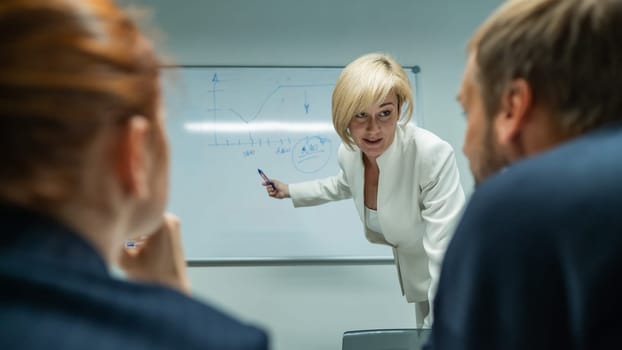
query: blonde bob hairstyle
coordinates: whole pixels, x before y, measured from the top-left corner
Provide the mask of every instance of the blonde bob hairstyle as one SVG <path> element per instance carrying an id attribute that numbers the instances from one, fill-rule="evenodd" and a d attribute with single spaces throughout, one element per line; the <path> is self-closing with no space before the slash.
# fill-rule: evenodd
<path id="1" fill-rule="evenodd" d="M 401 65 L 388 55 L 380 53 L 371 53 L 359 57 L 344 68 L 337 81 L 332 96 L 332 115 L 334 128 L 344 144 L 352 150 L 355 143 L 349 131 L 350 122 L 355 115 L 366 110 L 375 105 L 381 104 L 392 91 L 396 93 L 398 104 L 398 113 L 400 113 L 400 122 L 405 124 L 411 119 L 413 111 L 413 94 L 409 78 Z"/>

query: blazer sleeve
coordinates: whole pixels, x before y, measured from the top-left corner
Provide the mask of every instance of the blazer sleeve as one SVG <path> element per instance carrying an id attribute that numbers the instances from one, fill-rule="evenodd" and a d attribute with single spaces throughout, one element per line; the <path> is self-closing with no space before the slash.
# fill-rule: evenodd
<path id="1" fill-rule="evenodd" d="M 290 196 L 294 207 L 301 207 L 318 205 L 333 201 L 348 199 L 352 197 L 349 183 L 348 183 L 344 169 L 343 160 L 344 154 L 343 145 L 339 150 L 339 160 L 340 170 L 337 175 L 321 179 L 292 184 L 289 185 Z"/>
<path id="2" fill-rule="evenodd" d="M 443 142 L 433 149 L 431 161 L 424 165 L 426 172 L 431 175 L 425 178 L 428 180 L 421 185 L 421 215 L 426 227 L 423 239 L 423 246 L 428 258 L 428 267 L 431 279 L 431 283 L 428 292 L 428 299 L 432 307 L 437 288 L 442 261 L 446 249 L 453 235 L 464 206 L 465 198 L 460 182 L 459 174 L 455 159 L 453 150 L 449 144 Z M 432 309 L 429 315 L 433 315 Z"/>

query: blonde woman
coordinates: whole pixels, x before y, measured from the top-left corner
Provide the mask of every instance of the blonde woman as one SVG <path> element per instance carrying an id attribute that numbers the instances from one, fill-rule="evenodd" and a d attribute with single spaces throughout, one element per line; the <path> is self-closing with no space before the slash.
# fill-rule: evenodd
<path id="1" fill-rule="evenodd" d="M 336 83 L 332 99 L 333 126 L 343 142 L 337 153 L 341 171 L 336 176 L 290 185 L 274 179 L 263 183 L 272 198 L 291 198 L 295 207 L 312 206 L 334 201 L 352 198 L 364 227 L 365 235 L 370 242 L 392 246 L 402 292 L 408 302 L 415 304 L 417 327 L 428 328 L 432 322 L 430 310 L 438 279 L 441 260 L 463 206 L 464 199 L 453 151 L 450 145 L 432 133 L 408 123 L 412 116 L 413 96 L 411 85 L 404 69 L 390 56 L 373 52 L 357 59 L 345 67 Z"/>

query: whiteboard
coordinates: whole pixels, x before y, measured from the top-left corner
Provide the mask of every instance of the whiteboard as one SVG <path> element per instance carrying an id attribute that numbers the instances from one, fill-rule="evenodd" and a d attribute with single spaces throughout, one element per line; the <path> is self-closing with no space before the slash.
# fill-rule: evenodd
<path id="1" fill-rule="evenodd" d="M 292 183 L 335 175 L 338 171 L 336 153 L 341 140 L 332 128 L 331 109 L 332 90 L 342 67 L 178 67 L 163 67 L 163 100 L 171 152 L 171 169 L 169 210 L 181 218 L 184 249 L 189 260 L 221 258 L 276 257 L 391 257 L 390 247 L 369 243 L 365 238 L 363 228 L 352 200 L 334 202 L 314 207 L 294 208 L 290 199 L 279 200 L 268 197 L 257 171 L 261 168 L 269 177 Z M 412 85 L 418 86 L 414 68 L 409 70 Z M 419 108 L 415 108 L 415 122 L 421 123 Z"/>

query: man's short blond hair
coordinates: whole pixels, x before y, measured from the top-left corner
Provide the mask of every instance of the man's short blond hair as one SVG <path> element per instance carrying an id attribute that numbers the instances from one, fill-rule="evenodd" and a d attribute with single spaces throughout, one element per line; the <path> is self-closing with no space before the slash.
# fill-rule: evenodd
<path id="1" fill-rule="evenodd" d="M 475 33 L 468 46 L 469 52 L 476 55 L 476 80 L 480 86 L 487 114 L 491 117 L 499 110 L 501 98 L 513 79 L 521 78 L 526 80 L 532 89 L 535 103 L 544 107 L 557 118 L 556 122 L 567 132 L 573 134 L 581 133 L 612 121 L 622 119 L 622 99 L 619 94 L 622 89 L 622 0 L 510 0 L 500 7 Z"/>
<path id="2" fill-rule="evenodd" d="M 411 119 L 413 110 L 413 94 L 410 80 L 401 65 L 388 55 L 380 53 L 371 53 L 362 56 L 347 65 L 341 73 L 336 83 L 332 97 L 332 114 L 334 127 L 344 144 L 352 148 L 355 144 L 348 130 L 350 122 L 355 115 L 383 102 L 390 92 L 395 92 L 398 100 L 398 110 L 401 114 L 401 122 L 406 123 Z"/>

